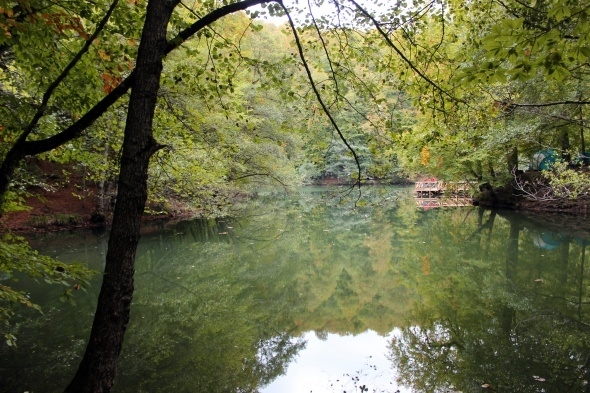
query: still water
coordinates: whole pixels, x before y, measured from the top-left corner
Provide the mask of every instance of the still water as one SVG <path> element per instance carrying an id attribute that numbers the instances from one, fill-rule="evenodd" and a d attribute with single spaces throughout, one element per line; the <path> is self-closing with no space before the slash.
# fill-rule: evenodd
<path id="1" fill-rule="evenodd" d="M 483 210 L 476 207 L 418 209 L 408 190 L 368 188 L 361 195 L 330 197 L 322 190 L 306 189 L 295 195 L 266 194 L 245 206 L 232 219 L 196 221 L 152 226 L 142 238 L 137 256 L 136 287 L 131 319 L 121 356 L 115 392 L 470 392 L 587 392 L 590 375 L 590 329 L 586 247 L 590 242 L 590 224 L 568 224 L 569 217 L 526 217 L 508 212 Z M 90 327 L 100 281 L 98 275 L 88 293 L 76 293 L 75 306 L 58 301 L 63 288 L 22 280 L 17 284 L 42 306 L 43 314 L 22 309 L 12 332 L 18 337 L 18 348 L 0 347 L 0 392 L 59 392 L 66 386 L 80 359 Z M 31 241 L 43 252 L 65 261 L 78 261 L 101 271 L 106 249 L 107 234 L 84 231 L 31 236 Z"/>

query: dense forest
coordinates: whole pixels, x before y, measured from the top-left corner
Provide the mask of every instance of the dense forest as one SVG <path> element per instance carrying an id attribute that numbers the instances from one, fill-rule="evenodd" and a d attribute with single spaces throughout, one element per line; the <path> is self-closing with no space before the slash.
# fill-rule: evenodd
<path id="1" fill-rule="evenodd" d="M 586 65 L 589 54 L 584 4 L 569 3 L 529 7 L 518 4 L 426 2 L 412 10 L 401 5 L 379 7 L 373 16 L 344 5 L 332 14 L 323 5 L 300 21 L 295 38 L 284 18 L 272 17 L 272 24 L 256 11 L 232 13 L 175 49 L 166 57 L 154 116 L 154 136 L 160 146 L 149 164 L 148 202 L 165 212 L 168 201 L 183 201 L 207 214 L 218 214 L 230 196 L 264 187 L 287 187 L 319 182 L 398 181 L 428 174 L 449 180 L 474 179 L 480 183 L 503 184 L 518 169 L 530 168 L 536 152 L 548 151 L 554 159 L 584 164 L 585 141 Z M 38 190 L 50 190 L 66 183 L 76 183 L 78 198 L 89 198 L 89 209 L 101 215 L 109 212 L 116 194 L 128 95 L 115 88 L 129 89 L 146 4 L 137 0 L 114 6 L 108 20 L 98 6 L 22 2 L 2 4 L 0 23 L 5 33 L 0 37 L 2 137 L 4 212 L 20 208 L 24 197 Z M 216 3 L 204 3 L 176 10 L 168 30 L 170 42 L 174 32 L 184 29 Z M 571 174 L 562 168 L 551 176 L 556 186 Z M 292 11 L 302 19 L 304 11 Z"/>
<path id="2" fill-rule="evenodd" d="M 112 230 L 100 299 L 87 353 L 68 391 L 110 391 L 133 296 L 134 260 L 143 213 L 166 213 L 179 205 L 210 215 L 221 215 L 234 198 L 251 195 L 264 187 L 291 188 L 302 184 L 394 182 L 426 175 L 448 180 L 473 180 L 474 185 L 499 186 L 509 182 L 521 194 L 536 202 L 586 199 L 589 187 L 585 135 L 589 85 L 590 31 L 588 3 L 581 1 L 416 1 L 412 3 L 344 0 L 297 2 L 293 4 L 277 0 L 210 1 L 146 0 L 71 2 L 55 0 L 0 0 L 0 202 L 5 226 L 14 211 L 26 209 L 31 196 L 56 193 L 67 188 L 67 197 L 86 201 L 85 207 L 94 223 L 110 222 Z M 18 237 L 6 230 L 0 246 L 0 270 L 9 277 L 19 270 L 50 282 L 76 282 L 74 289 L 84 286 L 90 273 L 78 265 L 67 265 L 36 254 Z M 24 295 L 1 285 L 1 318 L 6 321 L 13 313 L 10 302 L 34 306 Z M 548 169 L 525 177 L 524 169 Z M 11 345 L 15 338 L 7 333 L 6 341 Z"/>

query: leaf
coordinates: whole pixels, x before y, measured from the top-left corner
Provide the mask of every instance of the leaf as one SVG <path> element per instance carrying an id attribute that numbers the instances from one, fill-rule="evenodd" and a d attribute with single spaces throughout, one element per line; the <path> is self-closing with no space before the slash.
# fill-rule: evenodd
<path id="1" fill-rule="evenodd" d="M 579 52 L 578 59 L 579 61 L 583 61 L 589 58 L 590 58 L 590 47 L 586 46 L 583 46 L 578 48 L 578 54 Z"/>
<path id="2" fill-rule="evenodd" d="M 556 66 L 554 67 L 549 69 L 548 71 L 548 75 L 552 76 L 556 81 L 560 82 L 564 80 L 570 76 L 571 75 L 569 71 L 565 68 L 561 66 Z"/>
<path id="3" fill-rule="evenodd" d="M 548 14 L 547 12 L 548 17 L 553 18 L 558 22 L 560 22 L 567 18 L 571 17 L 571 11 L 569 7 L 564 3 L 558 3 L 558 4 L 550 9 L 549 8 Z"/>

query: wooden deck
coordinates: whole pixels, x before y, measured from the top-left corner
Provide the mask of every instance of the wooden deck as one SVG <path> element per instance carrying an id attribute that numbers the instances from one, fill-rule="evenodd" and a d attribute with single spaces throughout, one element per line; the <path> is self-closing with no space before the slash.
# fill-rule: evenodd
<path id="1" fill-rule="evenodd" d="M 473 202 L 471 195 L 472 187 L 469 182 L 446 182 L 433 179 L 415 182 L 415 188 L 414 195 L 417 206 L 426 209 L 441 207 L 449 207 L 472 206 Z"/>
<path id="2" fill-rule="evenodd" d="M 470 195 L 472 188 L 469 182 L 446 182 L 432 179 L 434 180 L 426 180 L 415 182 L 415 190 L 414 194 L 416 198 L 433 198 L 445 195 L 465 197 Z"/>

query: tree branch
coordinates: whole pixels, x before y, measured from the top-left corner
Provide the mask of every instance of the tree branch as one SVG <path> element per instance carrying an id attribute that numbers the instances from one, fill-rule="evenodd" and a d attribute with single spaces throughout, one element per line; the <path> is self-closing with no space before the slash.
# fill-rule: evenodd
<path id="1" fill-rule="evenodd" d="M 382 28 L 380 23 L 366 10 L 362 7 L 354 0 L 349 0 L 357 9 L 357 10 L 370 20 L 373 24 L 379 33 L 385 40 L 388 45 L 400 56 L 405 63 L 425 81 L 438 91 L 445 95 L 454 101 L 460 101 L 433 81 L 428 77 L 414 65 L 396 45 L 392 42 L 390 38 L 387 34 Z"/>
<path id="2" fill-rule="evenodd" d="M 351 146 L 346 139 L 322 98 L 320 93 L 317 88 L 310 69 L 304 54 L 300 39 L 292 18 L 288 10 L 281 1 L 279 3 L 286 15 L 297 46 L 299 55 L 306 71 L 307 76 L 313 91 L 321 107 L 341 139 L 347 148 L 353 155 L 358 171 L 358 175 L 356 181 L 360 190 L 361 174 L 361 167 L 360 162 L 355 150 Z"/>
<path id="3" fill-rule="evenodd" d="M 77 121 L 61 132 L 43 140 L 29 141 L 25 140 L 35 126 L 25 129 L 17 141 L 8 152 L 4 158 L 0 167 L 0 206 L 16 167 L 25 156 L 38 154 L 52 150 L 78 137 L 88 128 L 134 85 L 135 74 L 133 70 L 130 75 L 126 78 L 111 92 L 96 104 Z M 246 0 L 241 2 L 229 4 L 217 9 L 206 15 L 181 32 L 166 45 L 165 56 L 206 26 L 229 14 L 246 9 L 255 5 L 274 2 L 280 3 L 280 0 Z M 88 40 L 81 52 L 80 56 L 84 54 L 93 40 Z M 112 12 L 118 0 L 115 0 L 108 12 Z M 62 76 L 58 77 L 59 84 L 67 74 L 62 72 Z M 106 23 L 109 18 L 105 16 L 102 22 Z M 44 112 L 40 111 L 38 117 L 42 117 Z M 35 125 L 38 120 L 30 122 Z M 101 30 L 105 26 L 103 25 L 97 31 Z"/>
<path id="4" fill-rule="evenodd" d="M 19 148 L 22 152 L 22 156 L 38 154 L 52 150 L 69 141 L 78 137 L 115 103 L 119 98 L 126 94 L 129 89 L 133 86 L 135 73 L 131 71 L 131 74 L 126 78 L 110 93 L 101 100 L 77 121 L 67 128 L 54 136 L 42 140 L 34 141 L 24 141 Z M 242 2 L 230 4 L 215 10 L 203 17 L 181 32 L 168 43 L 165 51 L 166 55 L 178 47 L 188 39 L 205 27 L 223 17 L 232 13 L 246 9 L 255 5 L 272 2 L 277 2 L 277 0 L 247 0 Z M 0 186 L 0 193 L 3 191 Z"/>
<path id="5" fill-rule="evenodd" d="M 546 107 L 564 105 L 586 105 L 590 104 L 590 101 L 581 101 L 565 100 L 563 101 L 558 101 L 545 103 L 529 104 L 526 103 L 522 104 L 510 102 L 509 105 L 513 107 Z"/>
<path id="6" fill-rule="evenodd" d="M 29 123 L 24 129 L 19 138 L 19 141 L 24 141 L 37 125 L 39 121 L 44 114 L 49 100 L 55 90 L 68 75 L 71 70 L 76 66 L 83 56 L 88 50 L 100 33 L 101 33 L 117 5 L 119 0 L 114 0 L 104 16 L 97 26 L 93 34 L 88 38 L 83 46 L 64 69 L 58 77 L 51 83 L 42 97 L 42 101 L 33 117 Z"/>

